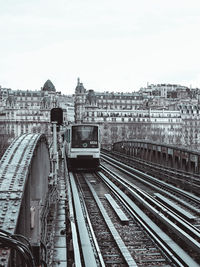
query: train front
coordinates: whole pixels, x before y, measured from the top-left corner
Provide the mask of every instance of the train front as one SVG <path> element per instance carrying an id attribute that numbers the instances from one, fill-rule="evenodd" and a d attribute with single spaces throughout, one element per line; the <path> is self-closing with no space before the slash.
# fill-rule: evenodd
<path id="1" fill-rule="evenodd" d="M 73 125 L 71 129 L 71 146 L 69 158 L 69 167 L 72 169 L 86 169 L 93 170 L 97 169 L 99 165 L 100 155 L 100 138 L 99 129 L 98 125 Z"/>

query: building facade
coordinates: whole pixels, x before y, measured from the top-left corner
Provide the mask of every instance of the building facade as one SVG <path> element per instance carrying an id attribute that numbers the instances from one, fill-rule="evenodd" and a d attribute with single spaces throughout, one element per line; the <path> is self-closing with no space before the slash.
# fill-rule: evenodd
<path id="1" fill-rule="evenodd" d="M 63 95 L 59 92 L 56 92 L 55 86 L 53 84 L 50 80 L 47 80 L 43 86 L 40 91 L 20 90 L 15 90 L 0 88 L 0 131 L 9 135 L 13 137 L 16 137 L 24 133 L 45 133 L 50 141 L 51 137 L 51 132 L 50 113 L 52 108 L 61 107 L 63 110 L 63 116 L 64 124 L 66 124 L 70 121 L 74 121 L 74 108 L 73 98 L 70 96 Z"/>
<path id="2" fill-rule="evenodd" d="M 24 133 L 45 133 L 51 140 L 51 133 L 50 112 L 53 107 L 61 107 L 64 112 L 64 125 L 71 123 L 95 123 L 100 125 L 102 135 L 102 146 L 106 147 L 115 142 L 123 140 L 140 139 L 177 145 L 188 146 L 192 148 L 200 148 L 200 94 L 197 88 L 193 89 L 178 85 L 160 84 L 162 85 L 151 85 L 146 88 L 142 88 L 137 92 L 128 93 L 110 92 L 96 92 L 92 89 L 86 90 L 83 84 L 78 77 L 74 96 L 66 96 L 56 91 L 55 87 L 51 81 L 47 80 L 41 90 L 35 91 L 25 90 L 13 90 L 0 87 L 0 134 L 10 136 L 10 138 L 18 136 Z"/>
<path id="3" fill-rule="evenodd" d="M 75 92 L 75 121 L 85 123 L 96 123 L 101 126 L 102 138 L 102 145 L 106 147 L 115 142 L 123 140 L 137 139 L 141 139 L 160 142 L 168 144 L 182 145 L 195 147 L 200 147 L 200 134 L 199 129 L 200 113 L 199 90 L 195 89 L 196 94 L 188 88 L 180 85 L 152 85 L 147 88 L 143 88 L 137 92 L 127 93 L 101 92 L 102 93 L 91 90 L 86 90 L 78 78 L 78 83 Z"/>

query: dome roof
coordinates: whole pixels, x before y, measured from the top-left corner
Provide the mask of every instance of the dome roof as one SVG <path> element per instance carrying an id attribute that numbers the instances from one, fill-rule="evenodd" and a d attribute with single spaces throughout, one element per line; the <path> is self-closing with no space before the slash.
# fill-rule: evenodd
<path id="1" fill-rule="evenodd" d="M 48 79 L 45 83 L 42 89 L 42 91 L 54 91 L 55 92 L 56 91 L 55 87 L 52 82 Z"/>

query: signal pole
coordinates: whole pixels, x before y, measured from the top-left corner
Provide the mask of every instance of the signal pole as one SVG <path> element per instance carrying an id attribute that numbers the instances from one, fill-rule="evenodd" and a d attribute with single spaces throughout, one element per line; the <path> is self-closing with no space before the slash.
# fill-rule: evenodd
<path id="1" fill-rule="evenodd" d="M 51 109 L 51 119 L 53 134 L 53 140 L 52 145 L 53 149 L 52 156 L 52 171 L 53 181 L 55 184 L 56 186 L 58 183 L 58 173 L 57 175 L 58 167 L 58 156 L 57 139 L 57 131 L 59 131 L 59 126 L 63 124 L 63 110 L 60 108 L 55 108 Z"/>
<path id="2" fill-rule="evenodd" d="M 57 142 L 57 122 L 55 121 L 52 122 L 53 130 L 53 154 L 52 165 L 53 179 L 56 185 L 57 185 L 57 175 L 58 163 L 58 159 Z"/>

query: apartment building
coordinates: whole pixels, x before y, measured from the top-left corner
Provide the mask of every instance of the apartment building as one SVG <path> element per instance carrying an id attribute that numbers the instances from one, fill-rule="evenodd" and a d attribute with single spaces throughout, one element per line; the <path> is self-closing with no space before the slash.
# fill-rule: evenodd
<path id="1" fill-rule="evenodd" d="M 15 90 L 0 88 L 0 126 L 1 132 L 11 135 L 16 137 L 24 133 L 45 133 L 50 140 L 51 136 L 50 112 L 52 108 L 59 107 L 63 108 L 63 114 L 64 124 L 67 124 L 69 120 L 74 122 L 74 109 L 73 98 L 70 96 L 63 95 L 59 92 L 56 91 L 55 87 L 51 81 L 47 80 L 41 90 L 37 90 L 33 91 L 29 90 Z"/>

